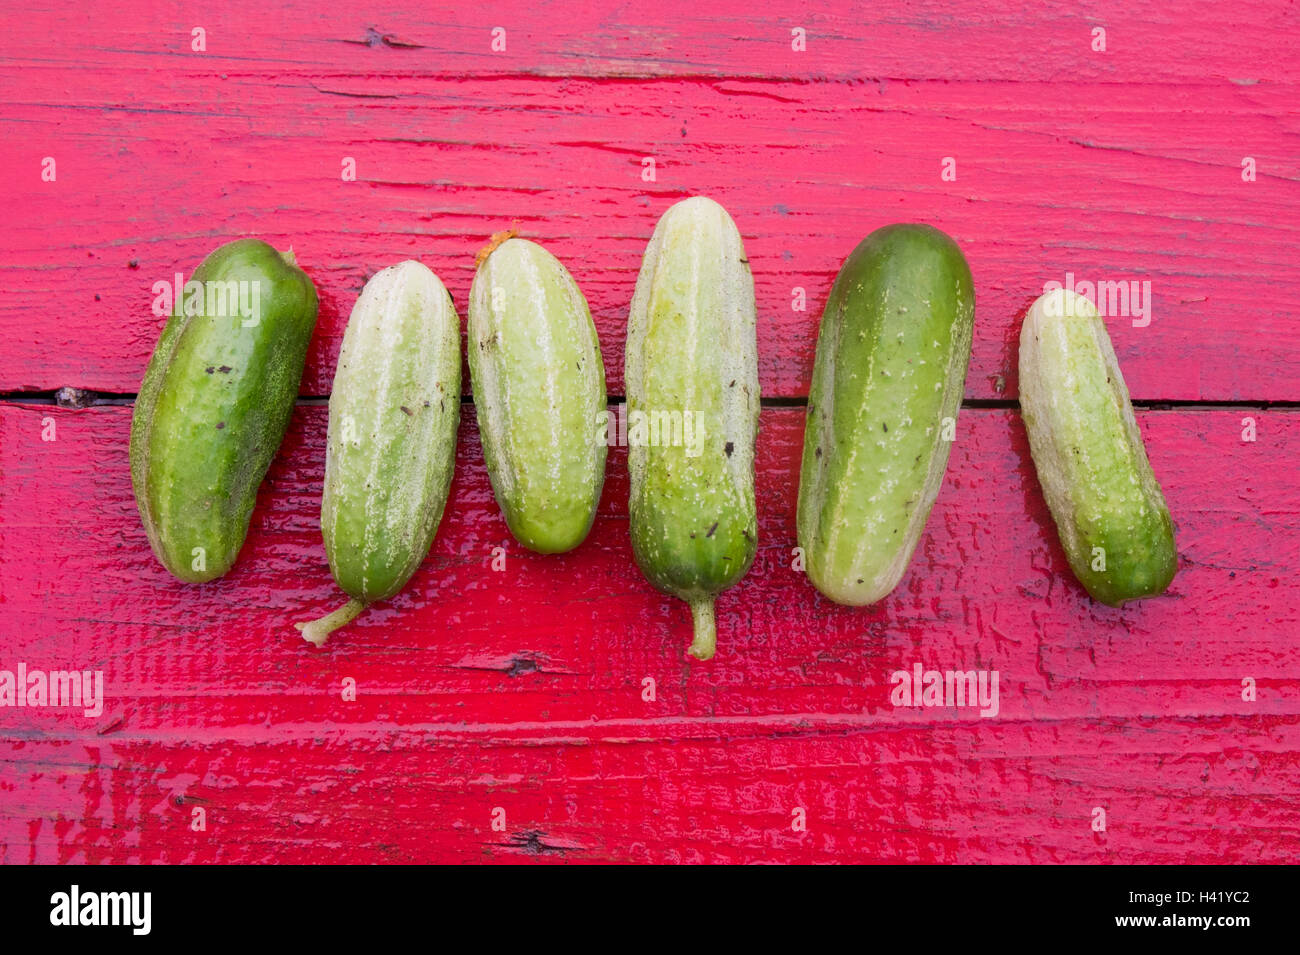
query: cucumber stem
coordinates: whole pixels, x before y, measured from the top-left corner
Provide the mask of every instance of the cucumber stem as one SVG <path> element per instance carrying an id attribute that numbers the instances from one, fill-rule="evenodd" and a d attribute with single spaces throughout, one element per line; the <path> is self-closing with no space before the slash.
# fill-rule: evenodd
<path id="1" fill-rule="evenodd" d="M 688 650 L 690 655 L 702 661 L 707 661 L 713 657 L 716 649 L 716 627 L 714 607 L 714 597 L 710 596 L 690 603 L 693 618 L 694 632 L 693 641 Z"/>
<path id="2" fill-rule="evenodd" d="M 366 602 L 353 598 L 341 607 L 325 616 L 313 621 L 294 624 L 296 628 L 301 631 L 304 639 L 319 647 L 325 643 L 330 633 L 355 619 L 366 608 Z"/>
<path id="3" fill-rule="evenodd" d="M 514 219 L 508 229 L 492 234 L 487 244 L 478 251 L 475 261 L 476 267 L 480 266 L 491 254 L 497 248 L 511 238 L 518 236 L 518 228 L 519 220 Z"/>

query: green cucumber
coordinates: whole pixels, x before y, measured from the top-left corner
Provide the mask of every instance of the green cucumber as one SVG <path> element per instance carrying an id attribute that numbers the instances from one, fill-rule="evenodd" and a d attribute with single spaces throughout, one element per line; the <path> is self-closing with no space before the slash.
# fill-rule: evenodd
<path id="1" fill-rule="evenodd" d="M 1143 445 L 1127 389 L 1103 320 L 1090 300 L 1064 288 L 1043 294 L 1030 309 L 1021 328 L 1019 358 L 1020 402 L 1035 467 L 1072 571 L 1096 600 L 1111 606 L 1164 592 L 1178 570 L 1173 522 Z"/>
<path id="2" fill-rule="evenodd" d="M 566 268 L 539 244 L 509 236 L 486 247 L 471 288 L 468 318 L 468 358 L 478 424 L 491 485 L 510 529 L 521 544 L 541 554 L 570 551 L 585 539 L 593 523 L 604 480 L 607 444 L 592 439 L 596 423 L 606 410 L 605 376 L 598 339 L 586 300 Z"/>
<path id="3" fill-rule="evenodd" d="M 330 568 L 337 583 L 351 599 L 338 610 L 318 620 L 297 625 L 306 640 L 320 646 L 333 630 L 354 619 L 368 604 L 394 596 L 404 586 L 427 555 L 443 513 L 452 477 L 460 409 L 460 323 L 450 296 L 439 278 L 419 262 L 407 261 L 382 270 L 370 279 L 351 313 L 342 344 L 330 401 L 321 525 Z"/>
<path id="4" fill-rule="evenodd" d="M 318 300 L 311 280 L 296 266 L 291 252 L 281 253 L 260 240 L 244 239 L 225 244 L 208 255 L 195 271 L 166 324 L 145 373 L 133 411 L 129 454 L 133 488 L 144 528 L 155 555 L 169 572 L 185 582 L 200 583 L 220 577 L 232 567 L 245 540 L 258 489 L 288 427 L 317 315 Z M 256 303 L 256 310 L 241 311 L 240 306 Z"/>
<path id="5" fill-rule="evenodd" d="M 945 233 L 926 225 L 896 224 L 873 231 L 846 259 L 834 283 L 822 319 L 809 395 L 797 510 L 797 533 L 808 578 L 825 597 L 853 607 L 877 602 L 893 590 L 904 574 L 943 481 L 956 419 L 963 394 L 973 335 L 974 296 L 970 269 L 958 246 Z"/>
<path id="6" fill-rule="evenodd" d="M 685 600 L 693 611 L 694 639 L 688 652 L 700 660 L 710 659 L 716 647 L 715 595 L 743 578 L 756 552 L 757 528 L 754 489 L 754 451 L 759 415 L 755 302 L 752 275 L 736 225 L 722 207 L 708 198 L 694 197 L 675 204 L 659 220 L 640 268 L 630 312 L 625 360 L 629 428 L 630 528 L 635 560 L 654 587 Z"/>

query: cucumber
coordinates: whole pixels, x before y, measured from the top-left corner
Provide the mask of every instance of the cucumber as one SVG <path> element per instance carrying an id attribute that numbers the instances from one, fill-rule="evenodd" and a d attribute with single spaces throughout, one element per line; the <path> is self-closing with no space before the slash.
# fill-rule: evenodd
<path id="1" fill-rule="evenodd" d="M 1021 328 L 1019 358 L 1020 402 L 1035 467 L 1072 572 L 1094 599 L 1111 606 L 1164 592 L 1178 570 L 1173 521 L 1146 453 L 1123 378 L 1103 320 L 1090 300 L 1060 288 L 1042 295 L 1030 309 Z"/>
<path id="2" fill-rule="evenodd" d="M 754 490 L 754 451 L 759 415 L 755 302 L 752 275 L 736 225 L 722 207 L 708 198 L 693 197 L 673 205 L 659 220 L 640 268 L 630 312 L 625 360 L 629 431 L 630 529 L 635 559 L 648 580 L 658 589 L 685 600 L 691 607 L 695 635 L 688 653 L 702 661 L 711 658 L 716 647 L 715 596 L 744 577 L 756 552 L 757 530 Z"/>
<path id="3" fill-rule="evenodd" d="M 838 603 L 859 607 L 880 600 L 898 585 L 921 535 L 945 474 L 952 434 L 944 435 L 946 418 L 953 427 L 961 403 L 973 336 L 974 295 L 970 270 L 957 244 L 942 232 L 927 225 L 895 224 L 873 231 L 846 259 L 833 285 L 821 322 L 809 395 L 797 510 L 797 532 L 808 577 L 821 594 Z"/>
<path id="4" fill-rule="evenodd" d="M 478 424 L 491 485 L 511 532 L 521 544 L 541 554 L 570 551 L 584 540 L 592 525 L 603 486 L 607 446 L 592 439 L 596 423 L 606 410 L 605 376 L 598 339 L 586 300 L 565 267 L 539 244 L 511 237 L 486 247 L 471 288 L 468 321 L 468 358 Z"/>
<path id="5" fill-rule="evenodd" d="M 321 524 L 325 547 L 334 578 L 351 600 L 320 620 L 296 624 L 305 639 L 320 647 L 333 630 L 351 621 L 370 603 L 392 597 L 404 586 L 427 555 L 444 510 L 452 477 L 460 407 L 460 324 L 450 296 L 439 278 L 419 262 L 407 261 L 380 271 L 368 281 L 350 316 L 342 344 L 330 400 Z"/>
<path id="6" fill-rule="evenodd" d="M 258 489 L 281 442 L 291 416 L 317 314 L 317 295 L 311 280 L 296 266 L 291 252 L 281 253 L 258 239 L 240 239 L 221 246 L 204 258 L 185 287 L 200 283 L 201 295 L 180 294 L 149 363 L 133 409 L 129 456 L 133 488 L 142 522 L 154 553 L 167 570 L 182 581 L 200 583 L 220 577 L 232 567 L 245 540 Z M 256 304 L 256 311 L 240 311 L 239 283 L 244 283 L 244 305 Z"/>

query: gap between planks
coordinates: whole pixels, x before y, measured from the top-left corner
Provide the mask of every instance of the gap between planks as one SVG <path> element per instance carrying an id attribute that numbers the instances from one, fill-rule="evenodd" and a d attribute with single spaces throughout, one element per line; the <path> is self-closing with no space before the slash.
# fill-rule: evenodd
<path id="1" fill-rule="evenodd" d="M 0 403 L 42 406 L 52 405 L 71 410 L 80 410 L 92 407 L 133 405 L 137 395 L 124 393 L 94 392 L 70 387 L 56 391 L 0 392 Z M 1274 410 L 1300 409 L 1300 400 L 1186 400 L 1132 399 L 1133 407 L 1148 410 L 1229 410 L 1233 409 Z M 1001 399 L 967 398 L 961 402 L 961 409 L 982 410 L 1019 410 L 1020 402 L 1015 398 Z M 807 397 L 792 396 L 788 397 L 761 397 L 760 402 L 762 408 L 788 408 L 807 407 Z M 329 395 L 305 395 L 296 397 L 295 406 L 317 406 L 328 403 Z M 606 395 L 607 404 L 625 403 L 625 395 Z M 461 395 L 462 405 L 473 405 L 473 395 Z M 72 390 L 76 395 L 71 398 L 59 396 L 65 390 Z"/>

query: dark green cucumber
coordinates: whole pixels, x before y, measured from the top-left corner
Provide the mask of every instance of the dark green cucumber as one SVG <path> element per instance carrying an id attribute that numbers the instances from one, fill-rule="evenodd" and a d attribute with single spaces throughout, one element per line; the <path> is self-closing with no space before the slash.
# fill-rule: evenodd
<path id="1" fill-rule="evenodd" d="M 629 425 L 630 527 L 635 559 L 654 587 L 685 600 L 692 609 L 695 636 L 689 652 L 700 660 L 710 659 L 716 646 L 715 596 L 744 577 L 755 556 L 757 535 L 754 489 L 754 454 L 759 412 L 755 302 L 752 276 L 737 227 L 720 204 L 696 196 L 673 205 L 659 221 L 644 256 L 631 307 L 624 365 Z"/>
<path id="2" fill-rule="evenodd" d="M 822 594 L 839 603 L 857 606 L 879 601 L 899 583 L 921 534 L 945 474 L 952 434 L 944 434 L 946 418 L 953 426 L 961 404 L 973 333 L 974 297 L 970 270 L 958 246 L 947 235 L 927 225 L 899 224 L 878 229 L 861 242 L 845 261 L 833 285 L 820 328 L 808 404 L 797 511 L 798 538 L 809 579 Z"/>
<path id="3" fill-rule="evenodd" d="M 233 565 L 245 539 L 258 488 L 282 440 L 292 412 L 317 314 L 317 296 L 311 280 L 295 265 L 293 256 L 256 239 L 241 239 L 219 247 L 203 260 L 190 280 L 211 292 L 236 290 L 239 282 L 258 303 L 257 314 L 241 312 L 228 295 L 177 296 L 178 306 L 168 320 L 148 366 L 134 408 L 130 441 L 132 482 L 141 518 L 153 551 L 167 570 L 184 582 L 205 582 L 224 575 Z M 184 303 L 203 299 L 195 310 Z"/>
<path id="4" fill-rule="evenodd" d="M 331 392 L 321 522 L 325 548 L 334 578 L 351 599 L 338 610 L 316 621 L 297 624 L 306 640 L 321 646 L 332 631 L 355 618 L 370 602 L 391 598 L 404 586 L 427 555 L 441 519 L 452 478 L 460 410 L 461 361 L 459 320 L 448 292 L 438 277 L 418 261 L 407 261 L 380 271 L 368 281 L 349 318 Z"/>
<path id="5" fill-rule="evenodd" d="M 1177 572 L 1177 556 L 1171 515 L 1144 448 L 1126 386 L 1103 320 L 1090 301 L 1068 289 L 1045 292 L 1032 306 L 1021 328 L 1019 361 L 1020 402 L 1035 467 L 1070 566 L 1078 579 L 1095 599 L 1111 606 L 1164 592 Z"/>

